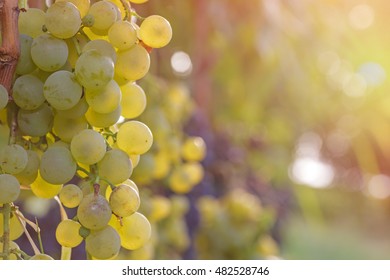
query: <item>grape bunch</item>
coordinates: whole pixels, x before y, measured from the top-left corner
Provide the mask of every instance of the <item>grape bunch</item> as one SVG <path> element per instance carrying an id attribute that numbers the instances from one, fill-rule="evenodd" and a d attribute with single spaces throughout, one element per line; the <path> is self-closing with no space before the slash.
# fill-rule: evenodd
<path id="1" fill-rule="evenodd" d="M 36 8 L 29 8 L 19 14 L 19 25 L 21 53 L 17 66 L 10 100 L 4 87 L 0 86 L 1 133 L 0 168 L 0 206 L 11 206 L 10 223 L 10 240 L 15 240 L 25 232 L 25 221 L 14 202 L 18 199 L 21 189 L 31 190 L 36 197 L 48 199 L 57 197 L 64 207 L 77 209 L 77 215 L 71 219 L 65 218 L 56 227 L 56 240 L 64 247 L 73 248 L 85 241 L 86 250 L 90 259 L 110 259 L 117 255 L 121 247 L 131 250 L 141 248 L 151 238 L 151 227 L 147 218 L 139 212 L 140 198 L 136 182 L 131 176 L 139 161 L 153 145 L 153 134 L 147 125 L 137 119 L 146 108 L 146 96 L 144 90 L 136 83 L 148 73 L 150 66 L 150 53 L 152 49 L 164 47 L 171 40 L 172 30 L 168 21 L 159 15 L 153 15 L 143 18 L 136 13 L 127 0 L 96 1 L 92 3 L 88 0 L 57 0 L 44 11 Z M 51 258 L 46 254 L 37 254 L 32 259 Z M 0 220 L 0 235 L 4 234 L 3 224 Z M 10 248 L 17 246 L 10 243 Z M 16 249 L 9 252 L 20 252 Z M 137 3 L 146 1 L 130 1 Z"/>

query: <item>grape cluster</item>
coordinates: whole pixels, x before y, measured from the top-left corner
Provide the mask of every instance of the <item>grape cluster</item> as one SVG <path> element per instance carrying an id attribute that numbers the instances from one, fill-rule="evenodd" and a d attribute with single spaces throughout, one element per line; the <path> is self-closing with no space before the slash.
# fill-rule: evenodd
<path id="1" fill-rule="evenodd" d="M 68 208 L 77 208 L 77 214 L 74 218 L 61 220 L 56 229 L 56 239 L 64 247 L 76 247 L 85 239 L 87 253 L 93 259 L 108 259 L 116 256 L 121 247 L 132 250 L 142 247 L 151 237 L 151 227 L 149 221 L 139 212 L 140 198 L 137 186 L 130 178 L 141 156 L 151 148 L 153 141 L 152 132 L 146 124 L 136 119 L 142 114 L 146 106 L 146 96 L 144 91 L 136 82 L 148 73 L 150 65 L 150 51 L 154 48 L 160 48 L 168 44 L 172 36 L 172 30 L 168 21 L 159 15 L 142 18 L 132 9 L 128 1 L 110 0 L 97 1 L 92 3 L 88 0 L 57 0 L 45 11 L 31 7 L 19 15 L 21 53 L 12 90 L 12 101 L 8 102 L 8 92 L 0 85 L 0 110 L 5 111 L 2 115 L 1 135 L 10 135 L 8 143 L 2 143 L 0 154 L 0 204 L 13 204 L 19 197 L 21 186 L 32 191 L 35 196 L 48 199 L 58 196 L 62 204 Z M 11 240 L 18 238 L 23 232 L 23 225 L 14 208 L 11 217 Z M 11 130 L 5 124 L 7 118 L 10 123 Z M 4 233 L 0 221 L 0 234 Z"/>

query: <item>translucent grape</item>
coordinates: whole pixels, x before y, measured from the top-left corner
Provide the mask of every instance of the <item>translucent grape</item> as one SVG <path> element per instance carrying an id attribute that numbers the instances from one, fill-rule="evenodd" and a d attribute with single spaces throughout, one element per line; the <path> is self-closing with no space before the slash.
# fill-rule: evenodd
<path id="1" fill-rule="evenodd" d="M 15 213 L 16 212 L 11 212 L 10 223 L 9 230 L 10 228 L 10 234 L 9 236 L 10 240 L 15 240 L 19 238 L 24 232 L 24 228 L 22 223 L 19 220 Z M 3 236 L 4 230 L 4 218 L 2 213 L 0 213 L 0 236 Z M 24 224 L 26 223 L 24 222 L 23 222 Z"/>
<path id="2" fill-rule="evenodd" d="M 139 80 L 145 76 L 149 70 L 150 64 L 150 57 L 148 52 L 141 46 L 137 44 L 129 49 L 124 51 L 118 52 L 117 57 L 117 61 L 115 65 L 115 71 L 119 77 L 125 78 L 126 80 L 131 81 Z"/>
<path id="3" fill-rule="evenodd" d="M 89 129 L 85 129 L 80 132 L 74 136 L 71 142 L 71 152 L 73 156 L 78 162 L 91 165 L 101 160 L 104 156 L 106 152 L 106 145 L 104 137 L 99 133 L 93 130 Z"/>
<path id="4" fill-rule="evenodd" d="M 159 221 L 165 218 L 170 214 L 171 210 L 171 203 L 169 199 L 167 197 L 159 195 L 155 195 L 157 196 L 153 196 L 151 200 L 152 210 L 149 216 L 148 216 L 151 221 Z"/>
<path id="5" fill-rule="evenodd" d="M 34 63 L 31 56 L 31 48 L 33 40 L 33 38 L 25 34 L 21 34 L 19 35 L 20 45 L 20 56 L 17 64 L 16 71 L 17 74 L 22 75 L 30 73 L 36 69 L 37 67 Z"/>
<path id="6" fill-rule="evenodd" d="M 25 12 L 21 12 L 19 15 L 18 21 L 19 33 L 21 34 L 25 34 L 33 38 L 37 37 L 40 35 L 44 33 L 42 27 L 44 26 L 45 22 L 45 12 L 40 9 L 36 8 L 30 8 Z"/>
<path id="7" fill-rule="evenodd" d="M 104 87 L 107 83 L 111 81 L 114 75 L 114 63 L 110 57 L 104 56 L 94 49 L 82 53 L 76 63 L 75 70 L 76 75 L 78 80 L 84 87 L 88 89 L 95 90 Z"/>
<path id="8" fill-rule="evenodd" d="M 37 177 L 40 163 L 40 159 L 36 151 L 31 150 L 27 150 L 28 161 L 26 166 L 22 171 L 15 175 L 15 176 L 22 185 L 29 185 L 33 182 L 34 182 Z"/>
<path id="9" fill-rule="evenodd" d="M 67 110 L 57 110 L 57 115 L 58 115 L 65 118 L 74 119 L 78 119 L 83 117 L 87 111 L 88 109 L 88 105 L 85 99 L 85 97 L 82 97 L 76 105 L 71 108 Z"/>
<path id="10" fill-rule="evenodd" d="M 174 168 L 170 175 L 168 183 L 172 191 L 179 194 L 184 194 L 189 192 L 192 190 L 193 186 L 192 182 L 191 182 L 189 174 L 180 166 Z"/>
<path id="11" fill-rule="evenodd" d="M 62 187 L 62 184 L 58 185 L 53 184 L 49 183 L 42 178 L 38 172 L 37 178 L 35 180 L 31 185 L 31 189 L 35 196 L 42 198 L 48 199 L 52 198 L 57 195 L 60 191 Z"/>
<path id="12" fill-rule="evenodd" d="M 199 161 L 203 160 L 206 154 L 206 145 L 203 139 L 204 138 L 198 137 L 188 137 L 183 144 L 181 151 L 182 151 L 182 157 L 187 161 Z"/>
<path id="13" fill-rule="evenodd" d="M 110 196 L 109 201 L 110 206 L 113 212 L 117 215 L 121 217 L 126 217 L 131 215 L 137 211 L 140 205 L 140 198 L 136 190 L 130 186 L 123 184 L 121 184 L 113 190 Z"/>
<path id="14" fill-rule="evenodd" d="M 68 118 L 63 115 L 61 115 L 57 114 L 54 118 L 53 129 L 54 132 L 61 140 L 65 142 L 70 143 L 74 136 L 81 131 L 88 128 L 88 124 L 85 118 L 84 117 L 78 118 Z"/>
<path id="15" fill-rule="evenodd" d="M 100 39 L 96 39 L 98 40 L 92 40 L 85 44 L 82 50 L 82 52 L 86 52 L 86 51 L 94 49 L 94 50 L 98 51 L 101 55 L 106 56 L 111 58 L 114 63 L 116 62 L 117 57 L 116 52 L 112 45 L 108 42 L 104 40 Z"/>
<path id="16" fill-rule="evenodd" d="M 107 200 L 100 194 L 96 195 L 93 193 L 84 196 L 77 210 L 77 216 L 80 223 L 85 227 L 92 230 L 96 230 L 104 228 L 108 223 L 111 217 L 111 209 Z"/>
<path id="17" fill-rule="evenodd" d="M 75 106 L 79 101 L 81 97 L 82 93 L 82 89 L 81 85 L 77 81 L 75 76 L 73 73 L 66 71 L 62 70 L 54 73 L 49 76 L 44 84 L 43 91 L 46 99 L 53 108 L 61 110 L 66 110 L 71 108 Z"/>
<path id="18" fill-rule="evenodd" d="M 122 112 L 122 116 L 126 118 L 132 119 L 137 117 L 141 115 L 145 110 L 147 101 L 145 93 L 143 89 L 138 85 L 134 83 L 128 83 L 122 86 L 121 85 L 122 97 L 121 102 Z"/>
<path id="19" fill-rule="evenodd" d="M 13 98 L 16 104 L 21 108 L 27 110 L 32 110 L 36 109 L 44 103 L 45 99 L 43 92 L 43 84 L 41 80 L 35 76 L 28 74 L 18 77 L 15 81 L 13 87 Z"/>
<path id="20" fill-rule="evenodd" d="M 152 133 L 148 127 L 144 123 L 137 121 L 130 121 L 121 125 L 118 132 L 117 137 L 117 141 L 118 147 L 124 151 L 129 154 L 144 154 L 149 150 L 152 145 L 153 141 L 153 137 Z"/>
<path id="21" fill-rule="evenodd" d="M 57 1 L 50 6 L 47 10 L 45 16 L 45 25 L 49 32 L 58 38 L 64 39 L 73 37 L 79 30 L 81 26 L 81 16 L 79 11 L 73 3 L 69 2 L 61 1 L 59 2 Z"/>
<path id="22" fill-rule="evenodd" d="M 56 71 L 66 64 L 68 53 L 68 49 L 67 45 L 63 40 L 56 38 L 49 34 L 45 33 L 35 38 L 32 43 L 31 48 L 31 55 L 32 59 L 37 66 L 41 69 L 48 72 Z"/>
<path id="23" fill-rule="evenodd" d="M 145 245 L 148 240 L 150 239 L 151 235 L 151 226 L 149 222 L 144 215 L 138 212 L 136 212 L 130 216 L 124 217 L 122 219 L 122 225 L 117 219 L 113 218 L 111 219 L 110 224 L 118 231 L 120 238 L 122 247 L 123 247 L 129 250 L 135 250 L 140 248 Z"/>
<path id="24" fill-rule="evenodd" d="M 40 170 L 40 174 L 43 179 L 49 183 L 54 184 L 63 184 L 71 180 L 76 173 L 77 165 L 72 156 L 71 152 L 67 148 L 63 147 L 51 147 L 43 153 L 41 157 Z"/>
<path id="25" fill-rule="evenodd" d="M 87 236 L 86 241 L 86 249 L 89 254 L 98 259 L 109 259 L 117 255 L 119 252 L 121 245 L 120 237 L 119 236 L 115 229 L 108 225 L 101 229 L 97 231 L 93 231 Z"/>
<path id="26" fill-rule="evenodd" d="M 92 110 L 98 113 L 107 114 L 112 112 L 117 109 L 120 104 L 122 95 L 121 90 L 117 83 L 112 79 L 108 84 L 101 89 L 93 91 L 89 90 L 86 91 L 86 100 Z"/>
<path id="27" fill-rule="evenodd" d="M 22 109 L 18 111 L 18 116 L 17 121 L 19 127 L 24 134 L 24 135 L 35 136 L 43 136 L 47 134 L 51 129 L 53 121 L 53 113 L 49 105 L 44 102 L 40 107 L 34 110 L 24 110 Z"/>
<path id="28" fill-rule="evenodd" d="M 80 187 L 74 184 L 68 184 L 64 186 L 63 187 L 59 194 L 59 198 L 61 202 L 65 207 L 69 208 L 73 208 L 77 207 L 80 203 L 83 197 L 83 193 Z"/>
<path id="29" fill-rule="evenodd" d="M 28 156 L 26 150 L 21 146 L 17 144 L 12 144 L 10 145 L 4 146 L 0 152 L 0 165 L 2 169 L 3 172 L 11 174 L 16 174 L 22 172 L 22 170 L 26 167 L 28 160 Z"/>
<path id="30" fill-rule="evenodd" d="M 105 114 L 98 113 L 93 110 L 89 108 L 85 116 L 87 120 L 92 126 L 102 128 L 109 127 L 117 123 L 121 115 L 121 106 L 118 106 L 115 110 L 109 113 Z"/>
<path id="31" fill-rule="evenodd" d="M 9 98 L 8 93 L 6 89 L 3 85 L 0 84 L 0 110 L 4 109 L 8 103 Z"/>
<path id="32" fill-rule="evenodd" d="M 120 51 L 128 49 L 135 45 L 138 39 L 136 30 L 132 24 L 130 22 L 126 21 L 116 21 L 111 27 L 108 32 L 108 38 L 111 44 L 115 47 Z"/>
<path id="33" fill-rule="evenodd" d="M 172 29 L 170 23 L 164 17 L 157 15 L 151 15 L 144 20 L 140 26 L 140 39 L 147 45 L 153 48 L 160 48 L 166 46 L 170 41 L 172 37 Z"/>
<path id="34" fill-rule="evenodd" d="M 113 149 L 106 152 L 102 160 L 98 162 L 99 177 L 109 180 L 113 184 L 118 184 L 124 181 L 130 177 L 132 172 L 132 164 L 127 154 L 121 150 L 117 149 Z"/>
<path id="35" fill-rule="evenodd" d="M 20 184 L 17 179 L 13 176 L 8 174 L 0 174 L 0 204 L 10 203 L 15 201 L 19 196 L 20 190 Z"/>
<path id="36" fill-rule="evenodd" d="M 94 19 L 94 21 L 93 28 L 100 31 L 107 31 L 114 23 L 117 19 L 117 12 L 115 8 L 113 3 L 107 1 L 103 1 L 105 0 L 94 3 L 90 8 L 88 14 L 92 15 Z"/>
<path id="37" fill-rule="evenodd" d="M 74 4 L 76 6 L 80 13 L 80 17 L 83 18 L 87 13 L 90 7 L 90 0 L 56 0 L 56 2 L 70 2 Z"/>
<path id="38" fill-rule="evenodd" d="M 81 227 L 81 226 L 78 222 L 68 219 L 61 221 L 58 225 L 55 233 L 56 239 L 61 246 L 73 248 L 79 245 L 83 240 L 83 238 L 79 235 L 79 231 Z"/>

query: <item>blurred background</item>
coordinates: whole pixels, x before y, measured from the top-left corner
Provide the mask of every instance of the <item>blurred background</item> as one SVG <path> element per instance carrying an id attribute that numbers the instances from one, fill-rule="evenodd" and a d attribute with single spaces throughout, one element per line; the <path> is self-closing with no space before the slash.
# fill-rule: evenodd
<path id="1" fill-rule="evenodd" d="M 245 1 L 233 0 L 149 0 L 146 4 L 132 5 L 140 15 L 160 14 L 171 22 L 174 38 L 166 48 L 151 51 L 152 61 L 150 74 L 140 82 L 148 97 L 148 107 L 140 119 L 150 126 L 156 139 L 152 151 L 143 156 L 132 177 L 141 190 L 141 211 L 152 221 L 154 234 L 150 244 L 137 251 L 123 251 L 119 258 L 148 259 L 245 259 L 272 258 L 297 259 L 390 259 L 390 85 L 388 77 L 390 69 L 390 35 L 388 31 L 390 3 L 384 0 L 365 1 L 361 0 L 249 0 Z M 191 136 L 203 137 L 208 150 L 193 184 L 187 186 L 184 179 L 172 174 L 187 161 L 180 159 L 181 143 Z M 73 258 L 83 258 L 81 252 Z M 42 216 L 40 226 L 47 219 Z"/>

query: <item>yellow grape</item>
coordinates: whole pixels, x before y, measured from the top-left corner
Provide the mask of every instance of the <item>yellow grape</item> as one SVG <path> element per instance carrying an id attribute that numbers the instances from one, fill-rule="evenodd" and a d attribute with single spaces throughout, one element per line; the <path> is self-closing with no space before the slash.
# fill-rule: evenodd
<path id="1" fill-rule="evenodd" d="M 61 246 L 68 247 L 72 248 L 78 246 L 83 240 L 79 233 L 81 226 L 78 222 L 68 219 L 61 221 L 58 225 L 55 233 L 56 239 Z"/>
<path id="2" fill-rule="evenodd" d="M 112 112 L 116 110 L 120 104 L 122 96 L 120 87 L 115 80 L 111 80 L 107 85 L 100 89 L 96 90 L 86 90 L 86 100 L 90 107 L 90 109 L 97 113 L 103 114 L 107 114 Z"/>
<path id="3" fill-rule="evenodd" d="M 22 224 L 14 212 L 11 213 L 10 224 L 10 234 L 9 236 L 10 240 L 15 240 L 19 238 L 24 232 L 24 228 Z M 4 218 L 2 213 L 0 213 L 0 236 L 3 236 L 4 230 Z M 24 224 L 26 223 L 24 222 L 23 222 Z"/>
<path id="4" fill-rule="evenodd" d="M 88 110 L 85 116 L 89 124 L 90 124 L 95 127 L 102 128 L 110 127 L 111 126 L 117 123 L 120 117 L 121 113 L 121 106 L 118 106 L 115 110 L 109 113 L 105 114 L 100 113 L 96 112 L 90 108 Z"/>
<path id="5" fill-rule="evenodd" d="M 76 118 L 68 118 L 66 117 L 62 114 L 56 114 L 54 118 L 53 127 L 53 132 L 64 142 L 70 143 L 74 136 L 81 131 L 88 128 L 88 124 L 85 118 L 86 117 Z"/>
<path id="6" fill-rule="evenodd" d="M 32 191 L 37 197 L 42 198 L 48 199 L 52 198 L 57 195 L 60 191 L 62 187 L 62 184 L 51 184 L 44 180 L 38 172 L 37 178 L 35 180 L 30 186 Z"/>
<path id="7" fill-rule="evenodd" d="M 141 24 L 139 33 L 140 35 L 140 39 L 147 45 L 153 48 L 160 48 L 166 46 L 170 41 L 172 37 L 172 29 L 170 23 L 164 17 L 157 15 L 151 15 L 146 18 Z"/>
<path id="8" fill-rule="evenodd" d="M 114 4 L 108 1 L 103 0 L 103 1 L 96 2 L 92 4 L 88 12 L 88 14 L 93 16 L 94 20 L 92 27 L 98 31 L 106 33 L 111 26 L 117 21 L 117 11 Z"/>
<path id="9" fill-rule="evenodd" d="M 42 29 L 45 23 L 45 12 L 40 9 L 36 8 L 30 8 L 25 12 L 21 12 L 19 15 L 18 21 L 19 33 L 21 34 L 25 34 L 33 38 L 34 38 L 44 33 Z"/>
<path id="10" fill-rule="evenodd" d="M 87 236 L 86 241 L 86 249 L 88 253 L 97 259 L 110 259 L 118 254 L 121 246 L 121 242 L 120 237 L 115 229 L 108 225 L 103 228 L 99 230 L 93 231 Z"/>
<path id="11" fill-rule="evenodd" d="M 85 44 L 82 50 L 82 52 L 85 52 L 93 49 L 97 51 L 104 56 L 110 57 L 115 64 L 117 57 L 116 52 L 114 48 L 110 43 L 105 40 L 101 39 L 95 39 L 97 40 L 92 40 Z"/>
<path id="12" fill-rule="evenodd" d="M 80 17 L 83 18 L 87 13 L 90 7 L 90 0 L 56 0 L 56 2 L 70 2 L 74 4 L 76 6 L 80 13 Z"/>
<path id="13" fill-rule="evenodd" d="M 101 195 L 92 193 L 85 196 L 82 200 L 77 210 L 77 216 L 81 224 L 85 227 L 89 229 L 96 230 L 101 229 L 107 225 L 111 217 L 111 210 L 108 201 Z"/>
<path id="14" fill-rule="evenodd" d="M 117 57 L 117 61 L 115 65 L 115 71 L 118 76 L 125 79 L 129 81 L 134 81 L 138 80 L 142 78 L 146 75 L 149 70 L 150 64 L 150 58 L 149 54 L 145 49 L 145 48 L 137 44 L 129 49 L 122 51 L 118 52 Z"/>
<path id="15" fill-rule="evenodd" d="M 107 180 L 113 184 L 118 184 L 124 181 L 130 177 L 132 172 L 132 164 L 130 159 L 128 155 L 123 151 L 119 149 L 111 149 L 113 150 L 107 151 L 102 160 L 98 162 L 98 169 L 100 177 Z"/>
<path id="16" fill-rule="evenodd" d="M 135 118 L 141 115 L 145 111 L 147 101 L 145 93 L 143 89 L 138 85 L 134 83 L 128 83 L 122 86 L 121 85 L 122 97 L 121 102 L 122 112 L 122 116 L 126 118 L 131 119 Z"/>
<path id="17" fill-rule="evenodd" d="M 144 123 L 137 121 L 130 121 L 121 125 L 118 132 L 117 137 L 117 141 L 118 147 L 124 151 L 129 154 L 144 154 L 149 150 L 153 143 L 153 137 L 152 133 L 148 127 Z"/>
<path id="18" fill-rule="evenodd" d="M 183 144 L 181 151 L 183 159 L 187 161 L 200 161 L 204 159 L 206 155 L 206 145 L 203 139 L 204 138 L 198 137 L 188 137 Z"/>
<path id="19" fill-rule="evenodd" d="M 108 32 L 108 38 L 111 44 L 115 47 L 120 51 L 122 51 L 130 48 L 135 45 L 138 39 L 136 30 L 132 24 L 130 22 L 126 21 L 116 21 L 110 28 Z"/>
<path id="20" fill-rule="evenodd" d="M 121 217 L 126 217 L 131 215 L 139 209 L 140 203 L 140 198 L 136 190 L 130 186 L 123 184 L 121 184 L 113 190 L 110 196 L 109 201 L 110 206 L 113 212 L 117 215 Z"/>
<path id="21" fill-rule="evenodd" d="M 61 202 L 65 207 L 69 208 L 73 208 L 78 207 L 83 197 L 83 193 L 80 187 L 74 184 L 68 184 L 64 186 L 63 187 L 59 194 L 59 198 Z"/>
<path id="22" fill-rule="evenodd" d="M 74 136 L 71 142 L 71 152 L 73 156 L 78 162 L 91 165 L 101 160 L 106 152 L 106 145 L 104 137 L 99 133 L 93 130 L 89 129 L 84 129 Z"/>

